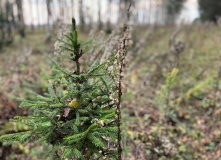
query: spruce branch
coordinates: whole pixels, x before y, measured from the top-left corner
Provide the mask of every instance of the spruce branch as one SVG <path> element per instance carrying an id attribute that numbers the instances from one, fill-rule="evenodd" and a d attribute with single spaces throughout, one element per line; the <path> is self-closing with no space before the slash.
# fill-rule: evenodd
<path id="1" fill-rule="evenodd" d="M 76 70 L 71 70 L 63 68 L 55 61 L 51 57 L 50 59 L 53 65 L 53 74 L 46 77 L 48 81 L 48 92 L 43 95 L 28 91 L 36 97 L 31 100 L 22 100 L 20 107 L 28 107 L 33 109 L 33 114 L 26 117 L 15 117 L 12 121 L 21 123 L 28 126 L 28 130 L 21 134 L 14 134 L 3 136 L 2 135 L 1 140 L 6 143 L 15 141 L 26 142 L 33 140 L 35 141 L 40 140 L 45 142 L 52 147 L 51 153 L 52 159 L 58 158 L 69 159 L 89 159 L 112 158 L 117 159 L 117 149 L 111 150 L 108 143 L 117 141 L 117 132 L 118 128 L 120 133 L 120 108 L 122 91 L 121 90 L 121 83 L 125 57 L 126 47 L 119 48 L 118 56 L 109 57 L 108 59 L 103 62 L 96 61 L 92 64 L 85 63 L 84 67 L 81 72 L 80 58 L 90 49 L 96 47 L 96 45 L 90 46 L 83 50 L 81 45 L 78 41 L 78 36 L 75 25 L 75 21 L 73 18 L 71 32 L 64 36 L 66 40 L 56 38 L 63 45 L 59 48 L 66 53 L 58 58 L 66 58 L 75 63 Z M 119 74 L 119 89 L 118 93 L 116 84 L 118 77 L 118 70 L 116 70 L 110 74 L 105 68 L 113 68 L 114 61 L 119 61 L 121 68 Z M 111 97 L 116 97 L 117 93 L 119 94 L 119 103 L 115 103 Z M 119 127 L 116 126 L 117 119 L 116 112 L 116 106 L 118 106 L 117 113 L 119 117 Z M 127 40 L 123 40 L 121 44 L 126 45 Z M 88 41 L 81 44 L 87 44 L 91 42 Z"/>

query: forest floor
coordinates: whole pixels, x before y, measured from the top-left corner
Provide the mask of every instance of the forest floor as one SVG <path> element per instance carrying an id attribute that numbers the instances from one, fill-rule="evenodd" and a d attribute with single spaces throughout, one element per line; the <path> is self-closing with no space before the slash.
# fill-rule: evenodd
<path id="1" fill-rule="evenodd" d="M 125 92 L 123 99 L 123 125 L 124 134 L 123 143 L 125 147 L 130 146 L 130 148 L 123 156 L 125 160 L 178 160 L 190 160 L 194 159 L 201 160 L 220 160 L 221 154 L 221 86 L 220 82 L 221 78 L 221 37 L 220 26 L 208 25 L 194 25 L 182 26 L 178 28 L 172 27 L 158 27 L 153 29 L 152 27 L 136 27 L 132 32 L 133 43 L 129 50 L 130 56 L 127 65 L 123 88 Z M 49 43 L 45 44 L 45 34 L 43 30 L 28 30 L 26 38 L 22 39 L 16 35 L 13 44 L 3 49 L 0 53 L 0 107 L 1 111 L 0 116 L 0 134 L 15 132 L 22 129 L 7 120 L 18 114 L 28 114 L 27 110 L 17 110 L 18 102 L 13 101 L 13 97 L 23 97 L 27 96 L 24 88 L 31 88 L 37 92 L 42 93 L 47 91 L 47 84 L 42 78 L 44 74 L 50 74 L 51 65 L 44 54 L 48 54 L 53 56 L 54 48 L 54 39 Z M 18 143 L 11 148 L 13 152 L 5 159 L 24 159 L 24 155 L 28 155 L 28 159 L 41 159 L 40 150 L 31 150 L 33 144 L 22 145 Z M 87 39 L 87 34 L 83 33 L 83 40 Z M 0 151 L 3 151 L 4 147 L 0 146 Z M 4 154 L 0 152 L 0 157 Z"/>

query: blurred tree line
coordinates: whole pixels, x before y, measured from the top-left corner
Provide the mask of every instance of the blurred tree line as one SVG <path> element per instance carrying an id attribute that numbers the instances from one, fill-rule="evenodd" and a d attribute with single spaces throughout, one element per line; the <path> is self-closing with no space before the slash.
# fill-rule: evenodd
<path id="1" fill-rule="evenodd" d="M 50 31 L 50 27 L 54 24 L 65 19 L 69 19 L 74 16 L 77 17 L 82 30 L 84 31 L 85 25 L 92 26 L 93 22 L 97 24 L 97 28 L 100 29 L 105 27 L 110 29 L 113 22 L 118 23 L 123 21 L 124 16 L 124 12 L 129 3 L 132 3 L 134 7 L 134 19 L 137 19 L 137 22 L 143 24 L 174 24 L 177 17 L 182 8 L 184 0 L 117 0 L 96 0 L 89 5 L 87 0 L 1 0 L 0 5 L 0 14 L 1 36 L 1 43 L 3 40 L 9 42 L 12 40 L 11 30 L 16 29 L 21 37 L 25 37 L 25 27 L 28 26 L 33 28 L 36 27 L 44 26 L 46 30 L 46 36 L 49 40 Z M 113 9 L 116 12 L 118 9 L 117 17 L 114 18 L 119 20 L 113 20 Z M 31 19 L 31 22 L 25 23 L 26 22 L 24 14 L 30 18 L 27 19 Z M 102 14 L 105 3 L 107 10 L 105 15 Z M 47 16 L 47 20 L 43 22 L 41 20 Z M 43 12 L 48 14 L 42 17 Z M 136 6 L 139 8 L 136 11 Z M 91 16 L 95 14 L 98 16 Z M 104 15 L 106 20 L 104 22 Z M 35 18 L 35 25 L 33 22 Z M 35 12 L 33 16 L 33 11 Z M 143 17 L 141 21 L 141 17 Z"/>
<path id="2" fill-rule="evenodd" d="M 134 22 L 144 25 L 152 24 L 159 25 L 174 25 L 183 7 L 185 0 L 93 0 L 93 2 L 86 0 L 0 0 L 0 47 L 4 44 L 10 44 L 13 40 L 12 30 L 16 30 L 23 39 L 25 36 L 25 27 L 37 28 L 44 27 L 46 31 L 46 41 L 50 40 L 50 36 L 51 27 L 59 22 L 65 23 L 65 20 L 68 20 L 72 17 L 78 18 L 80 28 L 83 32 L 87 28 L 91 28 L 95 25 L 98 30 L 103 29 L 110 32 L 113 23 L 117 24 L 121 23 L 126 16 L 124 13 L 130 2 L 134 6 L 132 15 Z M 221 1 L 217 0 L 198 0 L 202 20 L 204 21 L 208 20 L 216 22 L 217 18 L 221 13 Z M 29 20 L 25 19 L 28 15 Z M 107 11 L 104 11 L 105 7 Z"/>
<path id="3" fill-rule="evenodd" d="M 221 1 L 219 0 L 198 0 L 200 12 L 200 17 L 202 21 L 210 21 L 217 22 L 218 19 L 221 15 Z"/>
<path id="4" fill-rule="evenodd" d="M 12 42 L 12 26 L 14 25 L 15 21 L 15 20 L 13 12 L 14 11 L 13 8 L 12 4 L 7 1 L 5 2 L 7 3 L 0 3 L 0 48 L 4 43 L 8 44 Z"/>

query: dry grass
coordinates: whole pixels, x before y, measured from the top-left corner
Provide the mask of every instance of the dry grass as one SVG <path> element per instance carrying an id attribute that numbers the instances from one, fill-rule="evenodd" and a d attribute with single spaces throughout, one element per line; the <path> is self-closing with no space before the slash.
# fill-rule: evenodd
<path id="1" fill-rule="evenodd" d="M 128 58 L 126 75 L 124 85 L 124 121 L 127 125 L 125 129 L 126 136 L 123 141 L 124 145 L 131 146 L 130 152 L 124 154 L 125 159 L 135 160 L 142 159 L 182 159 L 188 160 L 193 159 L 210 159 L 219 160 L 221 153 L 221 146 L 220 142 L 221 134 L 220 130 L 221 110 L 221 94 L 220 87 L 213 87 L 219 82 L 220 54 L 221 49 L 220 40 L 221 35 L 219 26 L 192 25 L 179 27 L 177 36 L 173 37 L 174 41 L 183 43 L 185 47 L 183 51 L 179 52 L 173 52 L 169 43 L 176 28 L 172 27 L 159 27 L 154 29 L 151 27 L 143 27 L 134 29 L 135 35 L 133 38 L 138 45 L 136 49 L 132 48 Z M 29 32 L 27 38 L 23 40 L 16 36 L 12 46 L 5 48 L 4 52 L 0 53 L 1 67 L 0 75 L 1 79 L 1 86 L 0 91 L 12 96 L 25 96 L 17 87 L 24 87 L 21 82 L 26 81 L 33 83 L 37 81 L 41 81 L 41 72 L 50 70 L 50 65 L 46 64 L 48 62 L 43 55 L 44 53 L 53 54 L 53 41 L 47 45 L 43 43 L 45 38 L 44 32 L 39 31 Z M 180 70 L 164 95 L 162 87 L 168 86 L 168 75 L 176 67 Z M 82 40 L 87 39 L 87 34 L 83 34 Z M 41 92 L 44 85 L 39 85 Z M 178 47 L 172 44 L 172 48 Z"/>

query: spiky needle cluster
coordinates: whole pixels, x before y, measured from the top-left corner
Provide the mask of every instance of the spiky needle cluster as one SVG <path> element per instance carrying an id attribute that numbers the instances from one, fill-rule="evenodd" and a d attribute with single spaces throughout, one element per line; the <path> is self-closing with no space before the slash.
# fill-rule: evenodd
<path id="1" fill-rule="evenodd" d="M 33 115 L 25 117 L 19 116 L 15 117 L 12 121 L 22 123 L 30 127 L 27 131 L 14 134 L 3 135 L 0 140 L 6 143 L 11 143 L 16 141 L 25 142 L 40 140 L 42 140 L 53 146 L 52 159 L 60 159 L 64 158 L 73 159 L 92 159 L 111 158 L 118 159 L 116 149 L 110 149 L 109 142 L 117 144 L 117 131 L 119 127 L 116 126 L 117 117 L 115 113 L 116 105 L 110 97 L 117 96 L 117 87 L 114 87 L 114 83 L 105 67 L 113 65 L 115 57 L 111 57 L 106 61 L 100 64 L 97 59 L 91 66 L 81 68 L 79 60 L 89 49 L 93 48 L 93 46 L 83 50 L 82 47 L 89 44 L 90 41 L 83 43 L 78 43 L 78 33 L 76 29 L 75 19 L 72 19 L 72 28 L 70 33 L 65 35 L 68 41 L 57 39 L 64 44 L 59 48 L 69 53 L 62 56 L 71 60 L 75 63 L 76 69 L 68 70 L 61 67 L 52 59 L 54 74 L 48 78 L 50 78 L 50 83 L 48 83 L 48 93 L 43 96 L 36 93 L 34 93 L 36 100 L 24 100 L 19 107 L 29 107 L 34 110 Z"/>

